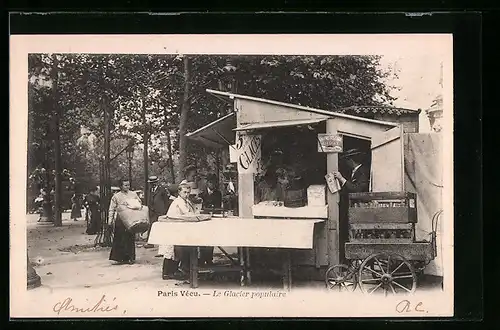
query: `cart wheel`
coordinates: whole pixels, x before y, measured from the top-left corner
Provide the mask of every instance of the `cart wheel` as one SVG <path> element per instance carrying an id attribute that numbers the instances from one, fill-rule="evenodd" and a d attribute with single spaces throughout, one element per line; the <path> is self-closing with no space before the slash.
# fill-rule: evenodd
<path id="1" fill-rule="evenodd" d="M 383 291 L 385 295 L 390 294 L 407 294 L 415 292 L 417 280 L 415 271 L 413 267 L 405 258 L 398 254 L 392 253 L 378 253 L 370 256 L 364 260 L 360 267 L 358 275 L 358 282 L 362 292 L 370 294 L 377 292 Z"/>
<path id="2" fill-rule="evenodd" d="M 356 287 L 357 283 L 356 276 L 356 271 L 348 266 L 343 264 L 330 266 L 326 272 L 325 281 L 327 289 L 342 292 L 350 291 L 354 291 Z"/>

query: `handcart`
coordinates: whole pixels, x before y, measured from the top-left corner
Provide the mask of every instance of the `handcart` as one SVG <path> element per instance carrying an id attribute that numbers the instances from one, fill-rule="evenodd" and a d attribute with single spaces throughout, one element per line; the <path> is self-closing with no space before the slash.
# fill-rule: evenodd
<path id="1" fill-rule="evenodd" d="M 346 264 L 332 265 L 326 272 L 325 279 L 326 287 L 331 290 L 344 291 L 354 291 L 358 287 L 364 293 L 371 294 L 382 293 L 386 294 L 414 293 L 416 289 L 418 276 L 423 273 L 424 268 L 436 257 L 436 224 L 443 210 L 435 213 L 432 219 L 432 228 L 429 241 L 417 241 L 415 237 L 415 225 L 417 221 L 416 194 L 407 192 L 385 192 L 381 193 L 349 193 L 349 211 L 348 224 L 349 236 L 348 241 L 344 243 Z"/>

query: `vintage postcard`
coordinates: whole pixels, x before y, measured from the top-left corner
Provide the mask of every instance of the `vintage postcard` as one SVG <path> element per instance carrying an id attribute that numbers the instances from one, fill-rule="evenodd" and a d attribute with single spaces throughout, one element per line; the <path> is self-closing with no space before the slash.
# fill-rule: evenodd
<path id="1" fill-rule="evenodd" d="M 212 317 L 418 317 L 453 316 L 453 78 L 452 35 L 441 34 L 323 35 L 14 35 L 10 37 L 10 317 L 47 318 L 104 318 L 140 317 L 171 318 Z"/>

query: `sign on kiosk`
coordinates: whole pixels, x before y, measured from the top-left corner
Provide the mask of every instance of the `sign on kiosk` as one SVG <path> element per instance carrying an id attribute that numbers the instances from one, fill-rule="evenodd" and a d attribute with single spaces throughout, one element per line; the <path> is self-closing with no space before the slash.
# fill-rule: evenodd
<path id="1" fill-rule="evenodd" d="M 343 150 L 343 139 L 342 135 L 338 134 L 318 134 L 318 152 L 333 153 L 341 153 Z"/>
<path id="2" fill-rule="evenodd" d="M 237 163 L 239 173 L 257 173 L 260 171 L 261 163 L 261 135 L 253 135 L 237 132 L 236 135 L 236 144 L 230 147 L 230 160 Z"/>

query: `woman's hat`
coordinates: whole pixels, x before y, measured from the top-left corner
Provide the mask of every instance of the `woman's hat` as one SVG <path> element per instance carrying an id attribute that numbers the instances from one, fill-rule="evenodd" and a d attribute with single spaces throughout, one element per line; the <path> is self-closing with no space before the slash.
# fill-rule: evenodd
<path id="1" fill-rule="evenodd" d="M 362 155 L 363 153 L 357 149 L 350 149 L 345 152 L 341 153 L 340 156 L 341 159 L 348 158 L 352 156 L 358 155 Z"/>
<path id="2" fill-rule="evenodd" d="M 156 176 L 151 176 L 149 177 L 147 182 L 150 183 L 155 183 L 159 181 L 158 177 Z"/>

